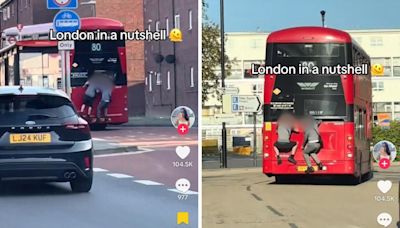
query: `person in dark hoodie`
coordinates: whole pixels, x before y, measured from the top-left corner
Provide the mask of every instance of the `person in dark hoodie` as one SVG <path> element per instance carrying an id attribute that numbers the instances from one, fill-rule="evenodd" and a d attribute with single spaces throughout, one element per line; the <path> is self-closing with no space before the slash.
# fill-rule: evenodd
<path id="1" fill-rule="evenodd" d="M 275 143 L 274 146 L 274 150 L 276 154 L 277 158 L 278 165 L 282 164 L 282 161 L 280 157 L 280 153 L 283 152 L 291 152 L 291 154 L 288 160 L 290 163 L 295 164 L 297 163 L 294 157 L 297 147 L 297 143 L 293 141 L 290 141 L 290 137 L 293 132 L 298 132 L 295 130 L 294 123 L 294 118 L 292 114 L 290 113 L 282 113 L 277 122 L 278 125 L 277 129 L 278 135 L 278 139 Z"/>
<path id="2" fill-rule="evenodd" d="M 304 159 L 307 165 L 307 168 L 305 172 L 308 174 L 313 172 L 315 171 L 312 165 L 310 157 L 314 160 L 317 165 L 319 170 L 323 170 L 323 166 L 317 155 L 317 154 L 320 150 L 322 146 L 322 141 L 320 136 L 319 127 L 320 123 L 321 125 L 321 121 L 316 121 L 311 115 L 304 118 L 303 117 L 304 136 L 304 140 L 302 148 L 304 149 Z"/>

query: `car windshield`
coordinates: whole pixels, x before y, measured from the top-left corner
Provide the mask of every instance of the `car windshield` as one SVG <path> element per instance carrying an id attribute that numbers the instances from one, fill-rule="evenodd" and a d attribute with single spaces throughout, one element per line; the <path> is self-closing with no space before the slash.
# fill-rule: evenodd
<path id="1" fill-rule="evenodd" d="M 62 97 L 47 95 L 24 96 L 18 95 L 7 95 L 5 96 L 0 96 L 0 124 L 4 125 L 15 124 L 23 124 L 27 121 L 40 121 L 50 119 L 64 118 L 72 116 L 76 114 L 76 113 L 71 103 L 68 99 Z"/>

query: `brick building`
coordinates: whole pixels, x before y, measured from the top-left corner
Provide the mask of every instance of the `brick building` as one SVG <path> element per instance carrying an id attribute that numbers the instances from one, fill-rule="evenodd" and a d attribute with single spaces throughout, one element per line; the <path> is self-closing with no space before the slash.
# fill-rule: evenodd
<path id="1" fill-rule="evenodd" d="M 56 10 L 47 10 L 47 2 L 44 0 L 5 0 L 0 4 L 1 14 L 1 20 L 0 26 L 2 30 L 12 27 L 16 26 L 18 24 L 28 25 L 44 23 L 51 22 L 57 12 Z"/>

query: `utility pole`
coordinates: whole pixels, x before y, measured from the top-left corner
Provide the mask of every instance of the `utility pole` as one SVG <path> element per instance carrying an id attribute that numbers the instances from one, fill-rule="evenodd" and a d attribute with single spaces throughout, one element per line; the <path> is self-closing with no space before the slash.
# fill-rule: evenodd
<path id="1" fill-rule="evenodd" d="M 222 88 L 225 88 L 225 41 L 224 22 L 224 0 L 220 0 L 220 29 L 221 35 L 220 33 L 221 41 L 221 80 Z"/>
<path id="2" fill-rule="evenodd" d="M 325 27 L 325 17 L 326 11 L 325 10 L 321 10 L 320 12 L 322 21 L 322 27 Z"/>

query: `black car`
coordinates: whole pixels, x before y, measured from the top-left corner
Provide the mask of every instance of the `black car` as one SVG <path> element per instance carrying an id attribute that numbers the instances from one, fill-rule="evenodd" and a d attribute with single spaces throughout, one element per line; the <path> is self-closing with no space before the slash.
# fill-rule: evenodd
<path id="1" fill-rule="evenodd" d="M 91 190 L 93 175 L 93 145 L 88 123 L 78 116 L 73 105 L 67 95 L 61 91 L 46 88 L 3 86 L 0 91 L 0 181 L 22 180 L 23 181 L 36 180 L 48 182 L 70 182 L 71 187 L 74 192 L 87 192 Z"/>

